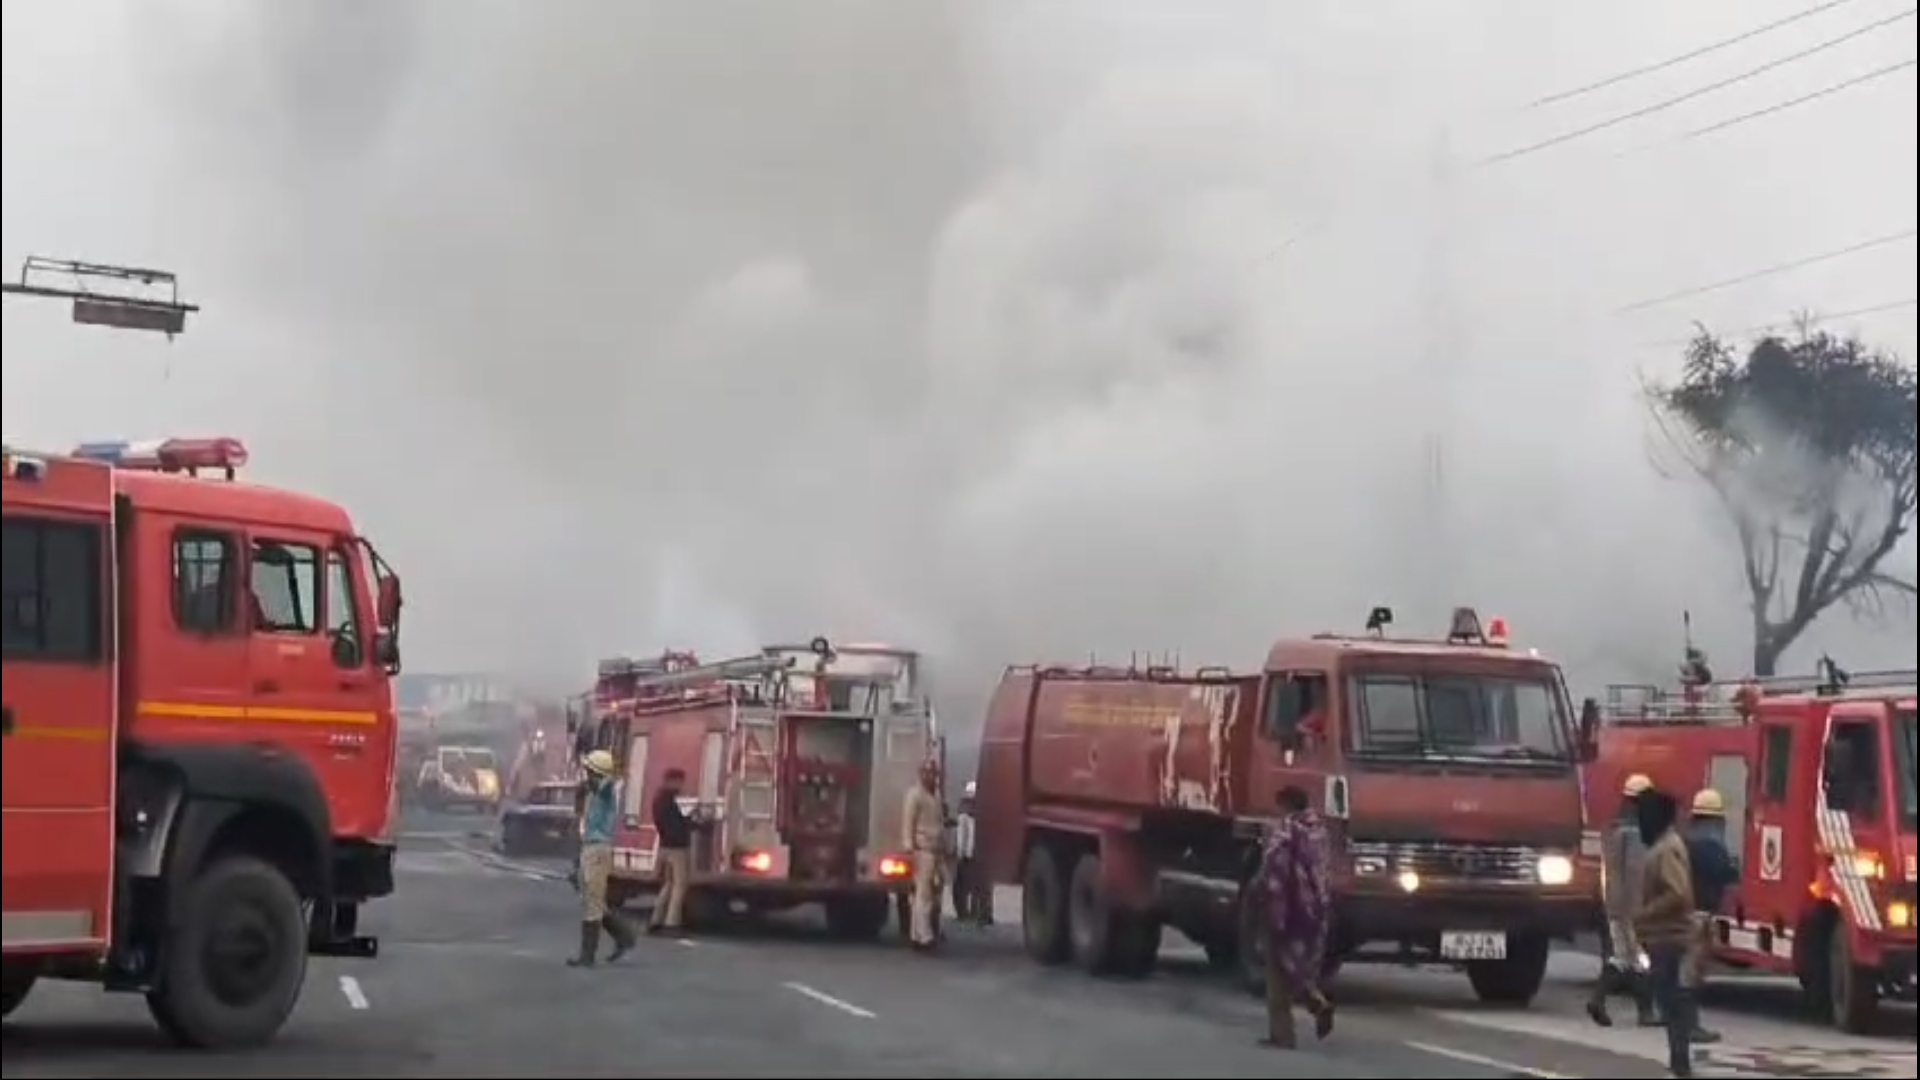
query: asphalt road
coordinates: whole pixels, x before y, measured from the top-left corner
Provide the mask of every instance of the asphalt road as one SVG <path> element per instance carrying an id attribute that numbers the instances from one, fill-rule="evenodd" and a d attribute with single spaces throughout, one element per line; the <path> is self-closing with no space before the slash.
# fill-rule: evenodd
<path id="1" fill-rule="evenodd" d="M 1258 1048 L 1259 1005 L 1209 975 L 1193 950 L 1170 946 L 1161 973 L 1144 982 L 1108 982 L 1036 967 L 1024 959 L 1012 924 L 990 931 L 956 930 L 947 955 L 933 960 L 908 954 L 893 939 L 871 946 L 827 942 L 802 922 L 692 941 L 648 940 L 620 966 L 580 972 L 560 963 L 575 942 L 576 899 L 553 864 L 503 860 L 470 832 L 476 819 L 421 822 L 403 846 L 400 892 L 372 913 L 384 950 L 374 961 L 314 961 L 299 1012 L 277 1043 L 257 1053 L 209 1056 L 169 1050 L 136 1000 L 108 998 L 85 986 L 43 985 L 5 1027 L 4 1077 L 485 1077 L 673 1075 L 687 1077 L 1273 1077 L 1652 1077 L 1664 1074 L 1653 1032 L 1595 1029 L 1577 1015 L 1578 995 L 1593 961 L 1571 953 L 1556 960 L 1554 984 L 1530 1013 L 1475 1008 L 1462 978 L 1441 972 L 1357 969 L 1341 975 L 1341 1026 L 1327 1043 L 1289 1054 Z M 1731 1044 L 1702 1074 L 1766 1076 L 1914 1076 L 1912 1013 L 1899 1014 L 1886 1038 L 1850 1040 L 1778 1018 L 1786 996 L 1748 988 L 1712 1012 Z"/>

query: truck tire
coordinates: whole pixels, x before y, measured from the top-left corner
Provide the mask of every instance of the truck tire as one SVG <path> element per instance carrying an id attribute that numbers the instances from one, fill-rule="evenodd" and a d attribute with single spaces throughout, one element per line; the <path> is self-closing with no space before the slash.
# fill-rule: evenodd
<path id="1" fill-rule="evenodd" d="M 1878 1011 L 1880 986 L 1877 971 L 1854 963 L 1845 925 L 1837 921 L 1829 923 L 1826 981 L 1826 1000 L 1829 1020 L 1837 1029 L 1850 1034 L 1870 1034 L 1874 1027 Z"/>
<path id="2" fill-rule="evenodd" d="M 1068 883 L 1067 926 L 1072 960 L 1091 975 L 1116 974 L 1126 937 L 1124 914 L 1113 910 L 1108 900 L 1099 855 L 1089 853 L 1078 858 Z"/>
<path id="3" fill-rule="evenodd" d="M 1068 959 L 1071 951 L 1068 922 L 1067 886 L 1055 857 L 1045 845 L 1036 845 L 1029 852 L 1023 880 L 1023 940 L 1029 955 L 1040 964 L 1057 965 Z"/>
<path id="4" fill-rule="evenodd" d="M 37 980 L 37 971 L 25 963 L 11 964 L 0 970 L 0 1017 L 9 1016 L 25 1001 Z"/>
<path id="5" fill-rule="evenodd" d="M 1545 935 L 1510 935 L 1508 955 L 1503 959 L 1469 961 L 1465 966 L 1469 982 L 1481 1002 L 1492 1004 L 1523 1007 L 1530 1004 L 1542 986 L 1547 970 L 1550 941 Z"/>
<path id="6" fill-rule="evenodd" d="M 829 934 L 833 937 L 848 940 L 870 941 L 878 938 L 885 930 L 891 914 L 890 898 L 884 894 L 876 896 L 863 896 L 847 897 L 827 901 L 825 905 L 825 918 Z"/>
<path id="7" fill-rule="evenodd" d="M 224 1049 L 259 1046 L 269 1041 L 285 1023 L 300 994 L 307 967 L 307 926 L 298 892 L 277 868 L 250 855 L 220 857 L 188 884 L 172 918 L 155 989 L 146 995 L 150 1011 L 159 1026 L 179 1044 L 200 1049 Z"/>

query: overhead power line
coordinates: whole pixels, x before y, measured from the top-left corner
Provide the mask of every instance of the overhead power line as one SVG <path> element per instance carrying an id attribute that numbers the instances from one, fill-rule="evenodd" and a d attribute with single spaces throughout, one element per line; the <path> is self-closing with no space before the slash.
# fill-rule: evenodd
<path id="1" fill-rule="evenodd" d="M 1732 278 L 1664 294 L 1621 307 L 1615 310 L 1616 315 L 1628 314 L 1674 301 L 1718 291 L 1885 246 L 1913 239 L 1920 234 L 1920 229 L 1910 228 L 1905 230 L 1767 267 Z"/>
<path id="2" fill-rule="evenodd" d="M 1538 108 L 1579 97 L 1683 64 L 1751 40 L 1773 31 L 1854 2 L 1857 0 L 1827 0 L 1814 6 L 1669 58 L 1648 64 L 1587 84 L 1539 98 L 1529 104 L 1528 108 Z"/>
<path id="3" fill-rule="evenodd" d="M 1912 308 L 1920 304 L 1920 297 L 1909 297 L 1904 299 L 1857 307 L 1829 313 L 1809 312 L 1804 322 L 1810 325 L 1823 325 L 1844 319 L 1861 317 Z M 1721 336 L 1741 337 L 1794 328 L 1803 320 L 1793 319 L 1752 325 L 1729 332 Z M 1667 348 L 1689 344 L 1693 338 L 1670 338 L 1649 343 L 1650 347 Z"/>
<path id="4" fill-rule="evenodd" d="M 1673 108 L 1831 49 L 1920 14 L 1920 8 L 1910 8 L 1897 14 L 1885 17 L 1841 35 L 1701 87 L 1600 121 L 1482 159 L 1476 165 L 1487 166 L 1527 156 Z"/>
<path id="5" fill-rule="evenodd" d="M 1762 108 L 1747 112 L 1686 133 L 1681 139 L 1688 140 L 1705 136 L 1785 111 L 1894 74 L 1916 66 L 1916 59 L 1911 58 L 1850 78 L 1815 91 Z"/>

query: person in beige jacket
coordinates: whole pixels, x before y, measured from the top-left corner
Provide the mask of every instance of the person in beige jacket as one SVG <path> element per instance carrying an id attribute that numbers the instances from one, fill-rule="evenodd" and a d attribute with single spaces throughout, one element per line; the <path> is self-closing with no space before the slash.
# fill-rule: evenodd
<path id="1" fill-rule="evenodd" d="M 940 770 L 936 762 L 929 761 L 922 765 L 917 783 L 908 791 L 902 816 L 902 845 L 909 854 L 913 872 L 909 933 L 911 944 L 917 951 L 932 950 L 937 943 L 935 923 L 941 893 L 946 835 L 946 813 L 939 793 Z"/>

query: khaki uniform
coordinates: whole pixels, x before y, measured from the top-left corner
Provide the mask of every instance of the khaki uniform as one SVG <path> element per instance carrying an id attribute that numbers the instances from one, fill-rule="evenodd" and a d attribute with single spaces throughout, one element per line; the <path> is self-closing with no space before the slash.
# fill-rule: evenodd
<path id="1" fill-rule="evenodd" d="M 607 917 L 608 911 L 607 904 L 608 884 L 613 861 L 612 845 L 603 843 L 582 844 L 580 852 L 580 888 L 583 905 L 582 922 L 597 924 Z"/>
<path id="2" fill-rule="evenodd" d="M 1702 985 L 1711 951 L 1714 932 L 1714 915 L 1709 912 L 1696 912 L 1693 917 L 1695 925 L 1693 937 L 1687 949 L 1682 976 L 1685 985 L 1697 989 Z"/>
<path id="3" fill-rule="evenodd" d="M 661 888 L 650 923 L 652 927 L 675 930 L 682 926 L 685 902 L 689 888 L 691 875 L 690 851 L 686 849 L 661 849 L 659 853 L 661 877 Z"/>
<path id="4" fill-rule="evenodd" d="M 910 914 L 910 938 L 914 944 L 923 946 L 935 944 L 935 916 L 940 900 L 945 834 L 944 810 L 938 796 L 917 782 L 907 793 L 903 814 L 903 845 L 910 852 L 913 874 Z"/>

